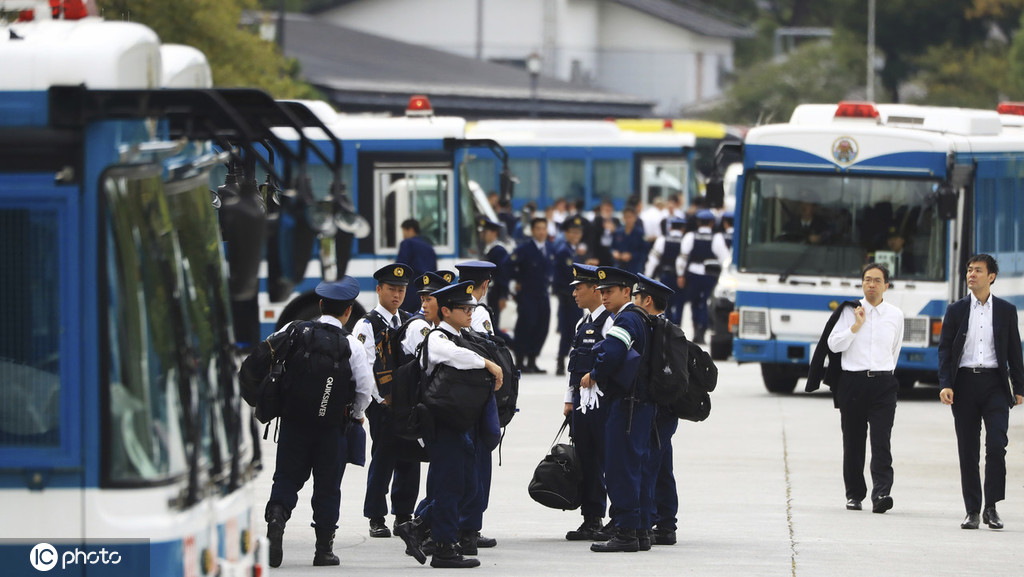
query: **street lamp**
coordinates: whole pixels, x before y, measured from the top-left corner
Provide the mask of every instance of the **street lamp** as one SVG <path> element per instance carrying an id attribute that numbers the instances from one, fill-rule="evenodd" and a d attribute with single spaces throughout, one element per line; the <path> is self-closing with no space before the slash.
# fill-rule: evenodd
<path id="1" fill-rule="evenodd" d="M 542 65 L 542 57 L 534 51 L 526 58 L 526 67 L 530 77 L 530 96 L 531 102 L 530 117 L 538 117 L 538 80 Z"/>

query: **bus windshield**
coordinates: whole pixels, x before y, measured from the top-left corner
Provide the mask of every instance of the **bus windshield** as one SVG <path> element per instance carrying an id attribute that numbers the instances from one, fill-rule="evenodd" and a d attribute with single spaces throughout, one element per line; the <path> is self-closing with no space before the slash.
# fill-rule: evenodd
<path id="1" fill-rule="evenodd" d="M 871 261 L 885 263 L 895 279 L 940 281 L 945 279 L 946 242 L 944 221 L 938 218 L 936 207 L 937 180 L 750 172 L 746 178 L 740 240 L 739 268 L 747 272 L 776 273 L 783 277 L 794 275 L 858 277 L 862 266 Z"/>

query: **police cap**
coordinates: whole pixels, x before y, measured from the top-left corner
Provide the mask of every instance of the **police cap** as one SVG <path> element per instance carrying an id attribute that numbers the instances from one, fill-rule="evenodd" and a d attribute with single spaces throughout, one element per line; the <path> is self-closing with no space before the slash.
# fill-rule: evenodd
<path id="1" fill-rule="evenodd" d="M 675 291 L 666 285 L 656 280 L 639 273 L 636 290 L 656 297 L 661 297 L 667 300 L 673 295 Z"/>
<path id="2" fill-rule="evenodd" d="M 454 265 L 459 272 L 459 282 L 468 280 L 478 284 L 490 279 L 496 265 L 488 261 L 468 261 Z"/>
<path id="3" fill-rule="evenodd" d="M 576 215 L 578 216 L 567 217 L 561 224 L 561 231 L 567 231 L 574 228 L 581 229 L 583 228 L 583 217 Z"/>
<path id="4" fill-rule="evenodd" d="M 430 294 L 437 299 L 437 303 L 439 307 L 447 307 L 473 305 L 473 298 L 472 294 L 475 288 L 475 284 L 471 281 L 466 281 L 450 285 L 434 292 Z"/>
<path id="5" fill-rule="evenodd" d="M 410 266 L 400 263 L 392 263 L 379 269 L 373 274 L 373 278 L 377 280 L 379 284 L 388 284 L 400 286 L 407 286 L 414 278 L 415 272 Z"/>
<path id="6" fill-rule="evenodd" d="M 704 221 L 715 221 L 715 214 L 710 210 L 704 209 L 696 212 L 696 219 Z"/>
<path id="7" fill-rule="evenodd" d="M 358 295 L 360 291 L 358 281 L 352 277 L 347 275 L 334 282 L 321 281 L 315 288 L 315 293 L 322 298 L 328 300 L 341 302 L 354 300 Z"/>
<path id="8" fill-rule="evenodd" d="M 583 283 L 590 283 L 597 284 L 598 279 L 597 274 L 597 267 L 581 263 L 573 263 L 572 267 L 574 280 L 570 282 L 570 286 L 574 286 Z"/>
<path id="9" fill-rule="evenodd" d="M 637 276 L 627 271 L 614 267 L 603 266 L 597 268 L 598 285 L 598 289 L 614 287 L 627 287 L 631 288 L 637 283 Z"/>
<path id="10" fill-rule="evenodd" d="M 440 277 L 448 284 L 452 284 L 456 282 L 456 278 L 457 276 L 455 272 L 448 270 L 438 270 L 434 273 Z"/>
<path id="11" fill-rule="evenodd" d="M 680 229 L 684 228 L 686 223 L 686 219 L 678 216 L 674 216 L 669 219 L 669 224 L 670 228 L 676 229 Z"/>
<path id="12" fill-rule="evenodd" d="M 442 279 L 438 274 L 432 272 L 428 272 L 416 278 L 414 285 L 419 294 L 429 294 L 451 284 Z"/>
<path id="13" fill-rule="evenodd" d="M 722 219 L 734 220 L 735 215 L 733 210 L 728 210 L 730 211 L 725 211 L 722 215 Z"/>
<path id="14" fill-rule="evenodd" d="M 501 223 L 492 220 L 486 217 L 482 217 L 479 222 L 479 227 L 484 230 L 491 230 L 500 231 L 503 226 Z"/>

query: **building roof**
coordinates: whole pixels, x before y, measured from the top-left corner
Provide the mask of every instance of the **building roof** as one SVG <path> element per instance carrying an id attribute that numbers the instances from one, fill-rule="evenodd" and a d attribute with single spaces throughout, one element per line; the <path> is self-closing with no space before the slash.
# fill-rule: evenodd
<path id="1" fill-rule="evenodd" d="M 403 112 L 411 94 L 429 95 L 436 113 L 472 117 L 523 116 L 535 111 L 546 116 L 576 117 L 641 116 L 650 115 L 654 102 L 641 97 L 619 94 L 546 77 L 538 77 L 535 101 L 529 73 L 521 68 L 468 58 L 335 25 L 305 15 L 288 14 L 285 21 L 284 54 L 300 62 L 306 80 L 321 89 L 337 107 L 346 110 Z"/>
<path id="2" fill-rule="evenodd" d="M 749 26 L 734 21 L 728 16 L 720 12 L 714 11 L 705 6 L 697 6 L 686 2 L 663 0 L 609 0 L 612 2 L 644 13 L 651 16 L 692 31 L 701 35 L 725 38 L 752 38 L 756 32 Z"/>

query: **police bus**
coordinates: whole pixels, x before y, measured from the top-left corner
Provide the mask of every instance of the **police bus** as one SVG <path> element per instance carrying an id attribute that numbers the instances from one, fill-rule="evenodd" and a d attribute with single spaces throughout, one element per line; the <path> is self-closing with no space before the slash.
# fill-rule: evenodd
<path id="1" fill-rule="evenodd" d="M 621 210 L 628 198 L 637 193 L 646 202 L 678 193 L 684 204 L 699 192 L 694 149 L 696 142 L 693 133 L 675 132 L 645 132 L 621 129 L 615 122 L 600 120 L 483 120 L 472 123 L 467 130 L 467 137 L 474 139 L 492 139 L 501 143 L 511 156 L 510 167 L 518 180 L 512 207 L 518 211 L 526 202 L 533 201 L 541 210 L 560 199 L 572 200 L 583 199 L 588 210 L 594 208 L 604 199 L 610 199 L 617 210 Z M 469 161 L 468 176 L 488 190 L 497 190 L 501 168 L 493 160 L 474 151 L 475 157 Z"/>
<path id="2" fill-rule="evenodd" d="M 789 123 L 751 128 L 743 147 L 743 173 L 740 178 L 734 263 L 736 271 L 733 354 L 738 362 L 760 362 L 765 386 L 771 392 L 791 392 L 805 372 L 827 319 L 841 301 L 862 297 L 860 271 L 867 262 L 883 262 L 892 273 L 892 284 L 885 297 L 905 313 L 904 341 L 895 374 L 904 390 L 918 381 L 937 382 L 937 342 L 946 305 L 963 295 L 966 258 L 979 251 L 993 254 L 1000 261 L 998 295 L 1020 305 L 1024 289 L 1024 229 L 1024 132 L 1005 126 L 997 111 L 844 102 L 835 105 L 803 105 L 796 108 Z"/>
<path id="3" fill-rule="evenodd" d="M 260 461 L 248 410 L 239 400 L 227 280 L 216 213 L 208 186 L 208 171 L 226 158 L 208 142 L 215 134 L 227 151 L 252 150 L 252 138 L 264 138 L 218 92 L 209 89 L 210 71 L 201 53 L 187 47 L 161 47 L 157 35 L 143 25 L 90 18 L 50 20 L 49 10 L 21 11 L 8 2 L 10 21 L 0 24 L 0 311 L 4 323 L 0 341 L 0 561 L 5 575 L 33 575 L 59 567 L 61 575 L 239 576 L 257 574 L 262 506 L 257 506 L 254 484 Z M 85 16 L 79 8 L 65 8 L 66 18 Z"/>
<path id="4" fill-rule="evenodd" d="M 292 110 L 311 122 L 306 128 L 277 127 L 272 130 L 280 141 L 271 148 L 291 150 L 302 158 L 307 194 L 271 196 L 265 258 L 260 271 L 260 296 L 244 314 L 259 322 L 258 339 L 295 319 L 316 317 L 319 298 L 312 292 L 318 282 L 347 274 L 360 281 L 361 293 L 352 316 L 351 324 L 376 305 L 374 271 L 396 258 L 402 238 L 401 223 L 410 217 L 418 220 L 422 236 L 433 245 L 441 269 L 453 270 L 455 262 L 482 257 L 477 225 L 482 217 L 498 220 L 483 188 L 470 178 L 469 158 L 493 160 L 494 190 L 510 197 L 513 190 L 507 152 L 494 140 L 469 138 L 464 118 L 435 116 L 428 97 L 413 95 L 405 116 L 393 117 L 338 114 L 325 102 L 290 102 Z M 350 212 L 345 214 L 337 207 L 338 181 L 351 191 Z M 252 341 L 257 329 L 243 328 L 239 342 Z M 309 139 L 304 153 L 299 139 Z M 213 181 L 225 182 L 216 173 Z"/>

